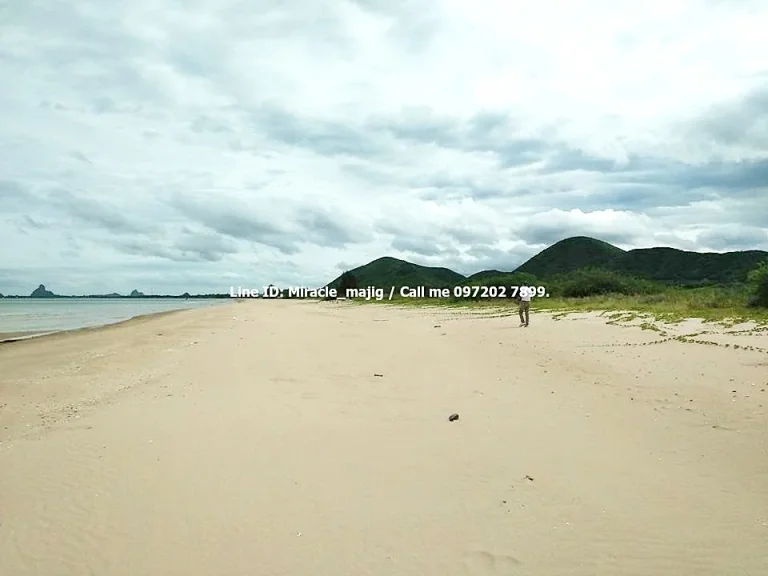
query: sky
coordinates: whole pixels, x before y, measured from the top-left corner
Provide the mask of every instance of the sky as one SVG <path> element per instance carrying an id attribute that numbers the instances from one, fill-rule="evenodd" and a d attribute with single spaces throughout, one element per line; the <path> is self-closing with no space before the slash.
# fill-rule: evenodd
<path id="1" fill-rule="evenodd" d="M 768 248 L 768 3 L 760 0 L 544 0 L 538 2 L 507 0 L 1 0 L 0 19 L 0 294 L 27 294 L 40 283 L 59 294 L 143 291 L 149 293 L 228 292 L 229 286 L 322 285 L 344 271 L 385 255 L 468 274 L 484 269 L 511 270 L 547 246 L 568 236 L 589 235 L 628 249 L 663 245 L 702 252 Z"/>

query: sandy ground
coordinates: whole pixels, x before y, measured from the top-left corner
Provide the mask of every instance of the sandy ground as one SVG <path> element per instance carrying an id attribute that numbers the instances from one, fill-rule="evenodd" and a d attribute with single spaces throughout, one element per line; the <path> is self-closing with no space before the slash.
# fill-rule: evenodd
<path id="1" fill-rule="evenodd" d="M 0 345 L 0 575 L 76 576 L 537 575 L 599 576 L 768 575 L 768 365 L 764 333 L 719 335 L 756 349 L 664 339 L 657 331 L 612 325 L 593 315 L 558 320 L 534 313 L 530 328 L 518 328 L 515 317 L 476 317 L 448 311 L 330 303 L 255 301 L 134 320 L 117 326 Z"/>

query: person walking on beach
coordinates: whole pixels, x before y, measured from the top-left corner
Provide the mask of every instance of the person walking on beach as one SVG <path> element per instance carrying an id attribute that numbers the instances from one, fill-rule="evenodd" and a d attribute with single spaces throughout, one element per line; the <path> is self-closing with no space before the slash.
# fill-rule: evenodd
<path id="1" fill-rule="evenodd" d="M 529 323 L 529 315 L 531 299 L 531 289 L 525 286 L 519 288 L 519 315 L 521 323 L 520 327 L 528 327 Z"/>

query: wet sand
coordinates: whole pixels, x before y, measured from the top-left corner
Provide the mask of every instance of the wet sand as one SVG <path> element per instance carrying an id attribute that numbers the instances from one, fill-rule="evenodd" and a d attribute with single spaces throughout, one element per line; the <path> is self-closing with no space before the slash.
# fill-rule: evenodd
<path id="1" fill-rule="evenodd" d="M 446 310 L 289 301 L 251 301 L 135 319 L 115 326 L 58 334 L 0 345 L 0 574 L 45 576 L 161 574 L 165 576 L 254 575 L 550 575 L 587 576 L 768 574 L 768 359 L 766 333 L 751 327 L 718 328 L 687 325 L 654 330 L 612 325 L 593 314 L 556 319 L 534 312 L 530 328 L 518 328 L 515 317 L 485 317 Z"/>
<path id="2" fill-rule="evenodd" d="M 19 340 L 32 338 L 51 333 L 52 332 L 48 332 L 25 331 L 23 332 L 0 332 L 0 343 Z"/>

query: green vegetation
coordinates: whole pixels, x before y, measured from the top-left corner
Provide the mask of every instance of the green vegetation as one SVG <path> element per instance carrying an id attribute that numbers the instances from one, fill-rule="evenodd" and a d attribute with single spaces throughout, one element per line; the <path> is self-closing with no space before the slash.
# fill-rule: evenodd
<path id="1" fill-rule="evenodd" d="M 347 271 L 340 276 L 338 285 L 338 289 L 340 292 L 344 292 L 349 289 L 353 289 L 358 288 L 358 282 L 355 276 L 351 272 Z"/>
<path id="2" fill-rule="evenodd" d="M 661 282 L 684 285 L 721 285 L 745 282 L 749 272 L 759 266 L 762 261 L 768 258 L 768 253 L 761 250 L 725 253 L 701 253 L 677 250 L 670 248 L 651 248 L 630 251 L 613 264 L 613 270 Z"/>
<path id="3" fill-rule="evenodd" d="M 670 284 L 685 285 L 720 285 L 746 282 L 747 274 L 768 257 L 768 252 L 758 250 L 726 253 L 700 253 L 661 247 L 624 251 L 603 241 L 584 237 L 575 237 L 560 241 L 533 257 L 515 271 L 526 272 L 540 278 L 549 278 L 587 268 L 598 268 L 649 280 Z"/>
<path id="4" fill-rule="evenodd" d="M 397 288 L 404 286 L 423 286 L 429 288 L 439 288 L 452 287 L 466 279 L 464 276 L 447 268 L 427 267 L 389 257 L 384 257 L 344 273 L 354 276 L 358 288 L 366 288 L 370 286 L 387 289 L 393 286 Z M 339 291 L 343 274 L 327 285 Z"/>
<path id="5" fill-rule="evenodd" d="M 638 294 L 608 294 L 594 295 L 578 298 L 554 297 L 536 300 L 535 307 L 540 310 L 567 312 L 608 311 L 618 312 L 629 311 L 645 314 L 667 321 L 676 321 L 693 317 L 711 321 L 729 320 L 733 322 L 748 320 L 755 320 L 759 322 L 768 322 L 768 307 L 755 307 L 751 305 L 749 292 L 742 286 L 706 286 L 693 288 L 667 287 L 654 293 Z"/>
<path id="6" fill-rule="evenodd" d="M 593 296 L 614 295 L 634 296 L 660 293 L 664 289 L 663 285 L 644 279 L 618 273 L 614 271 L 597 268 L 588 268 L 553 277 L 551 282 L 547 284 L 550 295 L 555 297 L 570 298 L 581 298 Z"/>
<path id="7" fill-rule="evenodd" d="M 759 307 L 768 308 L 768 259 L 748 274 L 748 278 L 749 296 L 750 296 L 749 305 L 753 307 Z"/>
<path id="8" fill-rule="evenodd" d="M 626 252 L 617 247 L 603 241 L 585 237 L 573 237 L 558 242 L 534 256 L 518 268 L 515 272 L 525 272 L 540 278 L 547 278 L 568 273 L 586 268 L 611 268 L 617 260 L 624 256 Z"/>
<path id="9" fill-rule="evenodd" d="M 576 236 L 556 243 L 511 272 L 485 270 L 467 277 L 447 269 L 425 267 L 392 258 L 382 258 L 348 272 L 347 283 L 356 281 L 358 287 L 424 286 L 430 288 L 513 286 L 545 286 L 549 297 L 536 299 L 535 308 L 562 312 L 595 310 L 622 311 L 631 310 L 670 320 L 692 317 L 714 320 L 732 319 L 736 321 L 748 318 L 768 322 L 768 253 L 759 251 L 734 252 L 725 254 L 688 252 L 669 248 L 655 248 L 626 251 L 599 240 Z M 449 298 L 429 301 L 434 305 L 498 307 L 504 300 L 478 296 L 467 298 Z M 423 305 L 424 301 L 395 298 L 398 304 Z M 341 286 L 343 275 L 331 283 L 332 288 Z M 512 294 L 507 290 L 507 301 Z"/>

